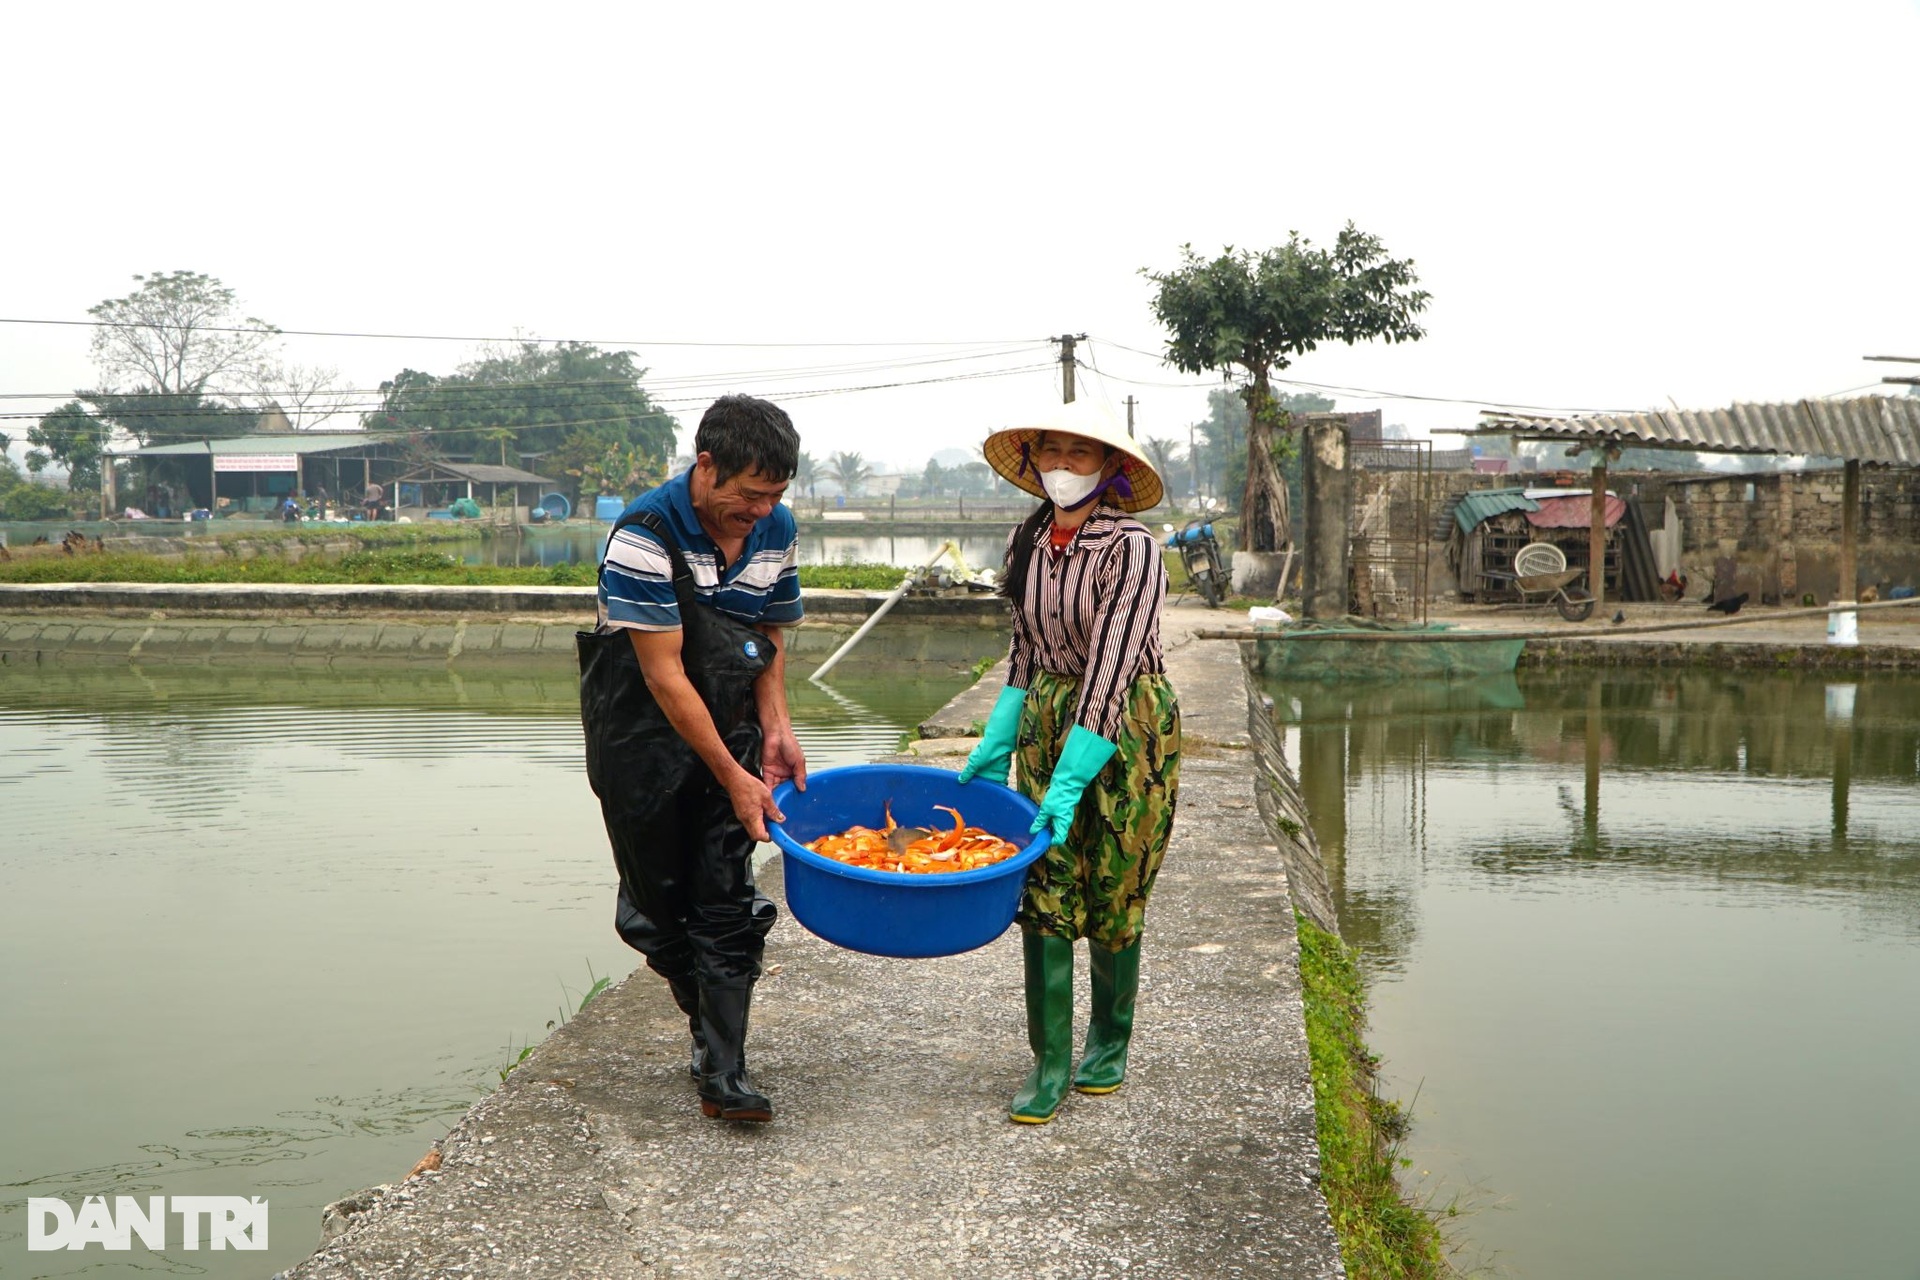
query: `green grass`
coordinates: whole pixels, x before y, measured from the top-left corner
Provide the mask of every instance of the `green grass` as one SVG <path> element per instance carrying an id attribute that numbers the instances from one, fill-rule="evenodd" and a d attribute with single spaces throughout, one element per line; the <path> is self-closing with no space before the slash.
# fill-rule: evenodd
<path id="1" fill-rule="evenodd" d="M 225 555 L 166 559 L 152 555 L 113 553 L 19 557 L 0 563 L 0 582 L 21 583 L 126 582 L 191 584 L 240 583 L 520 586 L 527 585 L 593 585 L 592 566 L 564 565 L 524 568 L 463 565 L 447 554 L 427 548 L 388 548 L 358 550 L 338 558 L 293 560 L 275 553 L 243 559 Z"/>
<path id="2" fill-rule="evenodd" d="M 1365 988 L 1350 947 L 1296 913 L 1311 1069 L 1322 1162 L 1322 1187 L 1352 1280 L 1436 1280 L 1458 1274 L 1447 1259 L 1447 1246 L 1435 1219 L 1454 1215 L 1452 1206 L 1435 1212 L 1408 1204 L 1395 1178 L 1399 1146 L 1410 1125 L 1400 1105 L 1377 1095 L 1377 1059 L 1364 1045 Z"/>
<path id="3" fill-rule="evenodd" d="M 840 563 L 823 565 L 803 565 L 799 567 L 800 582 L 803 588 L 893 591 L 899 585 L 907 570 L 891 565 L 864 563 Z"/>
<path id="4" fill-rule="evenodd" d="M 573 992 L 562 981 L 561 988 L 563 998 L 557 1019 L 546 1022 L 546 1031 L 551 1032 L 559 1025 L 571 1020 L 576 1013 L 583 1012 L 591 1001 L 612 985 L 611 976 L 595 976 L 589 960 L 588 969 L 590 985 L 576 1005 L 572 1005 Z M 507 1049 L 511 1057 L 506 1067 L 498 1071 L 499 1079 L 504 1082 L 510 1073 L 528 1058 L 536 1046 L 529 1038 L 516 1053 L 510 1039 Z"/>

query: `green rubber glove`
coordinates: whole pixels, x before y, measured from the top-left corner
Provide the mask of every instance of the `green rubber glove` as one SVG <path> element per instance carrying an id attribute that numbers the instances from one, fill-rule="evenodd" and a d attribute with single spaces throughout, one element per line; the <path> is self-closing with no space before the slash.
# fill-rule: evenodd
<path id="1" fill-rule="evenodd" d="M 1051 824 L 1053 843 L 1061 844 L 1066 841 L 1076 810 L 1085 790 L 1118 750 L 1115 744 L 1077 724 L 1070 730 L 1030 830 L 1036 833 Z"/>
<path id="2" fill-rule="evenodd" d="M 1007 783 L 1012 753 L 1015 748 L 1019 720 L 1027 694 L 1026 689 L 1004 687 L 990 715 L 980 743 L 970 754 L 958 777 L 963 785 L 978 775 L 1003 786 Z"/>

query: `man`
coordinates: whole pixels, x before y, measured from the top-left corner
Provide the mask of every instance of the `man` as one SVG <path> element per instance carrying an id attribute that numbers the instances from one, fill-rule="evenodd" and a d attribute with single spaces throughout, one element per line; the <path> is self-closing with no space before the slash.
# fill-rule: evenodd
<path id="1" fill-rule="evenodd" d="M 801 621 L 796 524 L 781 499 L 798 464 L 799 440 L 786 413 L 765 401 L 735 394 L 710 405 L 695 434 L 695 461 L 687 471 L 628 504 L 608 540 L 599 575 L 600 627 L 579 637 L 588 776 L 601 803 L 621 882 L 615 928 L 668 983 L 693 1035 L 692 1065 L 704 1115 L 739 1121 L 770 1121 L 772 1106 L 748 1078 L 744 1050 L 751 993 L 776 908 L 754 886 L 750 861 L 755 842 L 767 840 L 767 819 L 780 820 L 770 788 L 789 779 L 804 790 L 806 762 L 792 732 L 785 695 L 782 629 Z"/>

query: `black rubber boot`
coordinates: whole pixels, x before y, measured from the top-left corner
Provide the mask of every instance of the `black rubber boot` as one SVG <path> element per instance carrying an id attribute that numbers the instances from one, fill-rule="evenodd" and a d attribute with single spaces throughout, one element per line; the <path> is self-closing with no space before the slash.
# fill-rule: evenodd
<path id="1" fill-rule="evenodd" d="M 690 1074 L 697 1080 L 706 1073 L 707 1049 L 700 1017 L 698 984 L 691 978 L 680 980 L 670 980 L 669 984 L 676 1006 L 688 1016 L 692 1042 Z"/>
<path id="2" fill-rule="evenodd" d="M 706 1070 L 698 1084 L 702 1113 L 708 1117 L 735 1121 L 764 1122 L 772 1120 L 771 1101 L 754 1089 L 746 1069 L 744 1053 L 752 986 L 744 984 L 723 986 L 703 985 L 700 992 L 700 1017 L 706 1048 Z"/>
<path id="3" fill-rule="evenodd" d="M 1051 1120 L 1067 1090 L 1072 1062 L 1072 992 L 1073 948 L 1071 940 L 1023 931 L 1024 972 L 1029 1044 L 1035 1059 L 1034 1068 L 1012 1100 L 1008 1115 L 1016 1122 L 1041 1125 Z"/>
<path id="4" fill-rule="evenodd" d="M 1106 1094 L 1117 1090 L 1124 1081 L 1137 992 L 1140 943 L 1137 939 L 1132 945 L 1114 953 L 1096 944 L 1090 944 L 1091 978 L 1091 1015 L 1085 1049 L 1073 1080 L 1073 1089 L 1085 1094 Z"/>

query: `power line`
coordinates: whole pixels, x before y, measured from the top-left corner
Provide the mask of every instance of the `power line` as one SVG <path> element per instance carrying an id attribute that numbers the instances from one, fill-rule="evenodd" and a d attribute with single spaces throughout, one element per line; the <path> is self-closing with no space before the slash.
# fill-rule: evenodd
<path id="1" fill-rule="evenodd" d="M 808 366 L 794 366 L 655 377 L 644 375 L 637 379 L 606 378 L 487 382 L 466 380 L 469 375 L 425 375 L 435 379 L 434 384 L 419 386 L 420 392 L 444 394 L 503 390 L 540 389 L 665 387 L 771 377 L 803 377 L 866 372 L 1000 358 L 1030 351 L 1046 344 L 1030 343 L 971 353 L 911 359 L 856 362 Z M 202 396 L 234 398 L 272 393 L 271 387 L 250 389 L 204 388 L 197 393 Z M 323 387 L 322 395 L 387 395 L 391 384 L 387 387 Z M 73 398 L 75 391 L 48 393 L 0 392 L 0 400 Z M 184 394 L 132 392 L 107 394 Z"/>
<path id="2" fill-rule="evenodd" d="M 382 340 L 553 345 L 579 344 L 615 347 L 676 347 L 754 349 L 790 348 L 797 349 L 929 347 L 950 346 L 992 346 L 1033 341 L 1029 339 L 964 340 L 889 340 L 873 342 L 725 342 L 682 340 L 584 339 L 570 338 L 552 339 L 523 336 L 485 336 L 284 329 L 269 325 L 255 326 L 197 326 L 195 331 Z M 0 317 L 0 324 L 60 326 L 99 328 L 150 328 L 141 322 Z"/>
<path id="3" fill-rule="evenodd" d="M 1452 397 L 1388 391 L 1270 376 L 1269 380 L 1272 384 L 1325 392 L 1333 392 L 1362 398 L 1482 406 L 1504 409 L 1524 409 L 1545 412 L 1630 412 L 1618 409 L 1585 409 L 1568 406 L 1549 406 L 1529 405 L 1483 398 Z M 1201 390 L 1203 384 L 1138 379 L 1117 374 L 1103 375 L 1137 386 Z M 1103 339 L 1094 339 L 1122 350 L 1158 360 L 1162 357 Z"/>
<path id="4" fill-rule="evenodd" d="M 1531 405 L 1485 398 L 1466 398 L 1386 391 L 1270 376 L 1269 381 L 1279 385 L 1373 399 L 1483 406 L 1504 410 L 1513 409 L 1549 413 L 1633 413 L 1630 409 Z M 1158 382 L 1102 373 L 1108 377 L 1137 386 L 1185 389 L 1201 389 L 1199 384 L 1188 382 Z M 1165 363 L 1164 356 L 1095 337 L 1093 341 Z M 1824 394 L 1814 398 L 1831 399 L 1877 388 L 1875 383 Z"/>
<path id="5" fill-rule="evenodd" d="M 512 390 L 556 391 L 608 388 L 636 391 L 655 400 L 669 399 L 668 391 L 718 387 L 743 387 L 771 378 L 820 378 L 999 359 L 1031 351 L 1044 344 L 1029 344 L 961 354 L 918 358 L 692 374 L 636 381 L 603 379 L 498 383 L 436 380 L 411 390 L 420 402 L 402 407 L 420 413 L 461 410 L 485 403 L 497 393 Z M 364 413 L 386 409 L 393 387 L 382 388 L 326 388 L 295 407 L 301 412 Z M 246 406 L 205 403 L 189 409 L 153 411 L 157 416 L 237 415 L 264 411 Z M 270 388 L 260 390 L 202 389 L 197 395 L 235 400 L 258 397 L 274 400 Z M 3 393 L 0 400 L 72 400 L 76 392 L 55 394 Z M 0 420 L 38 419 L 46 414 L 38 412 L 0 413 Z M 523 410 L 554 406 L 554 402 L 522 401 L 513 407 Z M 587 395 L 564 396 L 564 406 L 576 409 Z M 184 393 L 134 393 L 123 394 L 179 395 Z M 830 395 L 834 388 L 818 389 Z"/>
<path id="6" fill-rule="evenodd" d="M 823 388 L 802 388 L 763 391 L 765 398 L 790 401 L 834 395 L 1011 376 L 1056 367 L 1049 361 L 1002 369 L 943 375 L 936 377 Z M 674 416 L 665 406 L 677 404 L 701 405 L 707 396 L 649 397 L 661 409 L 598 418 L 526 423 L 509 428 L 515 430 L 537 430 Z M 207 406 L 191 409 L 154 411 L 138 415 L 142 418 L 190 417 L 199 418 L 246 415 L 257 416 L 257 410 L 223 406 Z M 496 429 L 477 425 L 453 427 L 422 427 L 394 429 L 393 434 L 403 435 L 440 430 L 450 434 L 466 434 Z M 380 404 L 342 408 L 336 412 L 376 412 L 385 406 Z M 0 419 L 39 419 L 43 414 L 0 414 Z M 348 433 L 288 432 L 289 436 Z"/>

